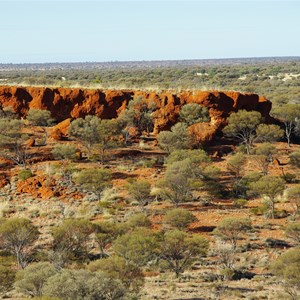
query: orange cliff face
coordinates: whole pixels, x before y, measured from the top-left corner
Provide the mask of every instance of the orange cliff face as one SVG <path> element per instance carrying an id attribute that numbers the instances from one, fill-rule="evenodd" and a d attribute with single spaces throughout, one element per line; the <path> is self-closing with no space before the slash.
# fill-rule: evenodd
<path id="1" fill-rule="evenodd" d="M 153 92 L 126 90 L 99 90 L 60 88 L 28 87 L 0 86 L 0 106 L 5 107 L 11 107 L 13 111 L 25 118 L 29 108 L 44 109 L 51 111 L 52 116 L 59 122 L 72 118 L 84 117 L 86 115 L 97 115 L 98 117 L 108 119 L 115 118 L 125 109 L 128 102 L 135 97 L 141 96 L 154 104 L 155 108 L 153 115 L 155 125 L 154 133 L 168 129 L 178 121 L 178 117 L 181 106 L 187 103 L 197 103 L 208 108 L 211 119 L 211 123 L 192 127 L 191 130 L 203 135 L 204 131 L 209 132 L 209 136 L 226 124 L 226 119 L 230 113 L 242 109 L 259 111 L 268 123 L 272 120 L 269 114 L 272 105 L 270 101 L 255 94 L 243 94 L 236 92 L 202 91 L 184 91 L 177 94 L 168 91 L 159 93 Z"/>

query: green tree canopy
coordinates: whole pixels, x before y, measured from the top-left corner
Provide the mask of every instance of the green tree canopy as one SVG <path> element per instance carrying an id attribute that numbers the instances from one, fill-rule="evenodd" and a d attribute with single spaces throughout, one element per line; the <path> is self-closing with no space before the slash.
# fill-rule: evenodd
<path id="1" fill-rule="evenodd" d="M 297 300 L 297 291 L 300 287 L 300 248 L 297 247 L 289 250 L 277 258 L 271 265 L 271 271 L 283 281 L 287 292 L 289 293 L 293 300 Z"/>
<path id="2" fill-rule="evenodd" d="M 95 229 L 92 223 L 86 220 L 82 219 L 66 219 L 61 225 L 56 227 L 52 229 L 53 243 L 53 248 L 58 251 L 62 251 L 66 253 L 70 258 L 74 258 L 83 259 L 86 255 L 88 251 L 88 243 L 90 239 L 90 235 L 94 232 Z"/>
<path id="3" fill-rule="evenodd" d="M 264 196 L 267 198 L 269 206 L 270 206 L 271 217 L 274 218 L 275 207 L 276 197 L 282 194 L 285 188 L 285 184 L 284 180 L 279 177 L 275 176 L 267 176 L 269 175 L 261 177 L 257 182 L 255 182 L 251 183 L 250 186 L 251 190 L 257 193 L 262 196 Z"/>
<path id="4" fill-rule="evenodd" d="M 185 123 L 189 126 L 197 123 L 204 122 L 210 122 L 210 118 L 209 116 L 208 109 L 207 108 L 195 103 L 190 103 L 182 106 L 180 110 L 179 117 L 180 115 L 180 121 Z"/>
<path id="5" fill-rule="evenodd" d="M 229 241 L 231 244 L 233 248 L 233 250 L 236 250 L 237 245 L 237 241 L 242 238 L 243 235 L 248 232 L 252 228 L 250 219 L 242 218 L 241 219 L 235 218 L 224 218 L 214 231 L 214 234 L 220 238 L 225 241 Z"/>
<path id="6" fill-rule="evenodd" d="M 241 141 L 245 146 L 248 154 L 250 154 L 250 150 L 252 146 L 256 136 L 256 130 L 258 126 L 262 121 L 262 117 L 260 113 L 256 111 L 239 110 L 239 111 L 230 115 L 227 120 L 229 124 L 222 130 L 226 135 L 237 139 Z"/>
<path id="7" fill-rule="evenodd" d="M 38 262 L 40 263 L 35 263 L 28 266 L 24 269 L 18 272 L 16 280 L 15 285 L 18 291 L 32 297 L 41 297 L 43 294 L 43 288 L 49 278 L 57 273 L 57 272 L 53 265 L 48 262 Z"/>
<path id="8" fill-rule="evenodd" d="M 285 136 L 287 140 L 288 146 L 290 147 L 292 135 L 295 131 L 298 123 L 299 123 L 300 119 L 300 108 L 299 104 L 286 104 L 279 107 L 275 108 L 277 109 L 272 110 L 272 114 L 277 118 L 284 123 L 285 129 Z"/>
<path id="9" fill-rule="evenodd" d="M 95 193 L 98 197 L 99 198 L 104 189 L 111 186 L 111 171 L 103 168 L 98 168 L 96 169 L 84 169 L 75 174 L 74 178 L 75 182 L 79 185 L 84 189 Z"/>
<path id="10" fill-rule="evenodd" d="M 197 219 L 192 213 L 185 209 L 180 208 L 176 208 L 168 211 L 165 216 L 165 222 L 173 227 L 178 228 L 176 229 L 182 230 L 186 229 L 186 227 L 197 220 Z"/>
<path id="11" fill-rule="evenodd" d="M 192 145 L 193 141 L 192 137 L 189 133 L 188 131 L 188 127 L 185 123 L 181 123 L 179 122 L 174 125 L 171 129 L 171 131 L 162 131 L 159 133 L 157 138 L 159 146 L 165 151 L 169 153 L 175 150 L 185 149 L 189 149 Z"/>
<path id="12" fill-rule="evenodd" d="M 155 250 L 157 246 L 156 238 L 152 231 L 144 228 L 140 228 L 130 232 L 118 237 L 113 243 L 113 250 L 115 254 L 123 258 L 128 262 L 140 267 L 144 265 L 155 257 Z"/>
<path id="13" fill-rule="evenodd" d="M 38 229 L 32 224 L 30 220 L 23 218 L 13 218 L 0 222 L 0 248 L 10 252 L 16 257 L 17 261 L 19 267 L 25 268 L 28 263 L 30 259 L 31 252 L 34 242 L 38 239 L 39 233 Z"/>
<path id="14" fill-rule="evenodd" d="M 207 252 L 209 245 L 208 241 L 204 238 L 200 236 L 190 236 L 186 233 L 178 230 L 173 230 L 165 233 L 162 240 L 160 244 L 159 253 L 162 260 L 166 262 L 166 267 L 175 273 L 177 277 L 186 270 L 186 268 L 190 266 L 195 259 L 205 255 Z"/>

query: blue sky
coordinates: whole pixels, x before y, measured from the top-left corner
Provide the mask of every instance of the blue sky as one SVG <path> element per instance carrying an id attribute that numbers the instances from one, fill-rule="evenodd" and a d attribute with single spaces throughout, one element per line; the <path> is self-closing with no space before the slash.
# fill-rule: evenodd
<path id="1" fill-rule="evenodd" d="M 194 59 L 245 57 L 276 56 L 300 56 L 300 1 L 185 1 L 96 1 L 25 1 L 0 1 L 1 16 L 0 21 L 0 63 L 55 62 L 116 61 L 141 60 Z"/>

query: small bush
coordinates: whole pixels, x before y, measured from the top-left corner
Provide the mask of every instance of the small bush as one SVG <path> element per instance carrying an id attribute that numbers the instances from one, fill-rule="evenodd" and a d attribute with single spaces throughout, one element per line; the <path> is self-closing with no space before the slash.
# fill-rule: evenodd
<path id="1" fill-rule="evenodd" d="M 173 227 L 180 229 L 184 229 L 190 224 L 196 221 L 197 220 L 195 216 L 190 212 L 184 209 L 178 208 L 170 210 L 166 213 L 165 219 L 165 222 Z"/>
<path id="2" fill-rule="evenodd" d="M 246 205 L 248 201 L 244 199 L 238 199 L 234 200 L 234 206 L 238 208 L 242 208 L 246 206 L 244 205 Z"/>
<path id="3" fill-rule="evenodd" d="M 251 208 L 250 210 L 253 214 L 258 216 L 265 215 L 268 211 L 269 209 L 267 205 L 263 204 L 257 207 Z"/>
<path id="4" fill-rule="evenodd" d="M 0 265 L 0 293 L 4 293 L 11 289 L 12 289 L 13 284 L 15 279 L 16 272 L 9 267 Z"/>
<path id="5" fill-rule="evenodd" d="M 286 183 L 294 183 L 296 180 L 297 176 L 295 174 L 289 173 L 285 173 L 287 174 L 283 174 L 285 175 L 281 177 L 285 180 Z"/>
<path id="6" fill-rule="evenodd" d="M 73 145 L 65 144 L 58 144 L 56 145 L 55 145 L 52 151 L 52 153 L 55 159 L 61 160 L 65 159 L 70 160 L 74 160 L 76 157 L 76 147 Z"/>
<path id="7" fill-rule="evenodd" d="M 24 170 L 20 170 L 18 174 L 18 179 L 21 180 L 25 180 L 33 176 L 33 174 L 31 170 L 27 169 L 22 169 Z"/>

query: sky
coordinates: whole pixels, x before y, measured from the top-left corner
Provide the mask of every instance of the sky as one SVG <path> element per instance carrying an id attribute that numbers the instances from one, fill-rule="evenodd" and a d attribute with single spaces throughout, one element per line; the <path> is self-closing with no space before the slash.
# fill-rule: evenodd
<path id="1" fill-rule="evenodd" d="M 0 0 L 0 63 L 20 63 L 112 61 L 169 60 L 230 58 L 243 57 L 296 56 L 300 56 L 300 1 L 247 1 L 243 0 L 235 1 L 171 1 L 141 1 L 95 1 L 58 1 L 26 1 L 4 1 Z"/>

